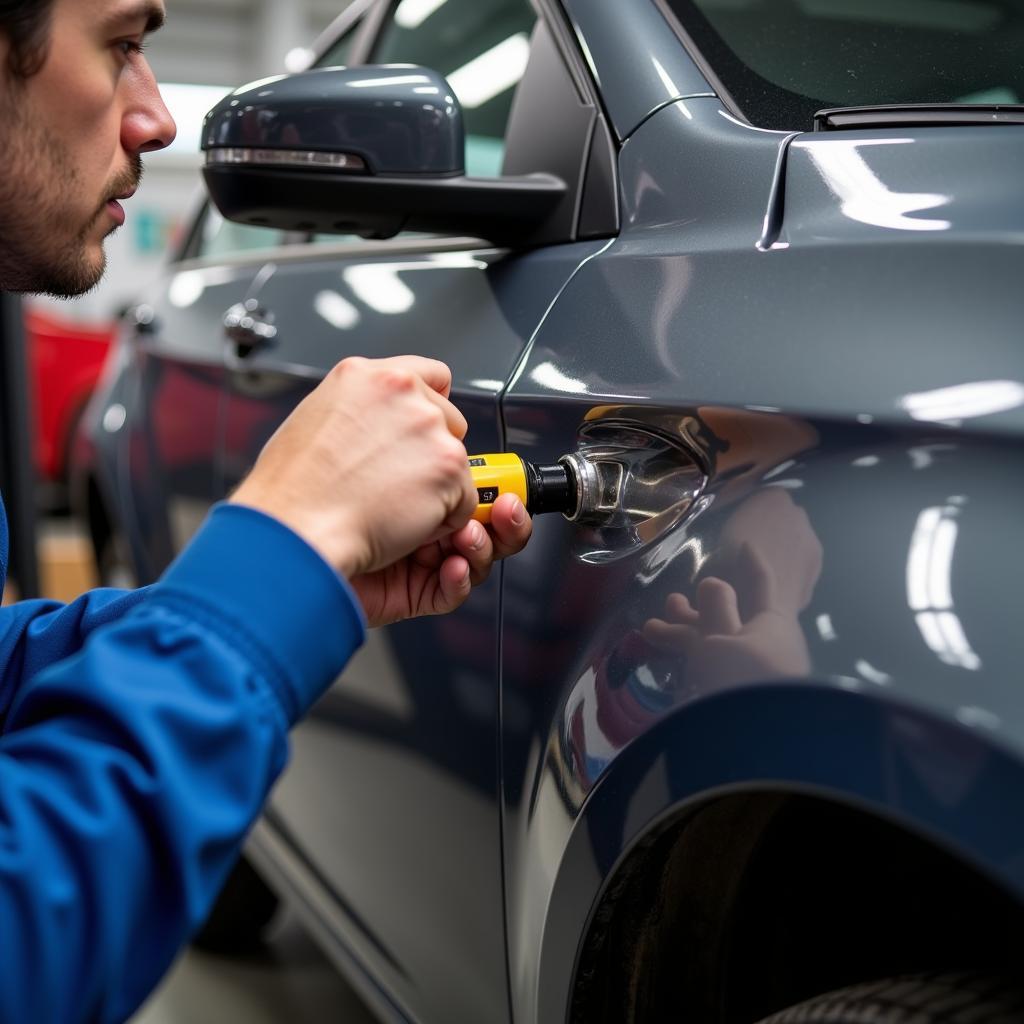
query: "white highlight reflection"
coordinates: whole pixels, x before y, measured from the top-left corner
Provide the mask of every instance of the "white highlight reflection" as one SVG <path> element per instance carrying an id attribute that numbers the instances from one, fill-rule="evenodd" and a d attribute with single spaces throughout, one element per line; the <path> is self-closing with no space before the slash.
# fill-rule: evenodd
<path id="1" fill-rule="evenodd" d="M 108 407 L 105 412 L 102 419 L 102 426 L 105 431 L 109 433 L 117 433 L 123 426 L 127 418 L 127 414 L 125 406 L 119 403 L 115 403 Z"/>
<path id="2" fill-rule="evenodd" d="M 670 99 L 678 96 L 682 93 L 677 87 L 660 62 L 652 57 L 652 64 L 656 73 L 668 92 Z M 684 108 L 684 112 L 686 112 L 688 117 L 692 119 L 692 115 Z"/>
<path id="3" fill-rule="evenodd" d="M 517 33 L 478 56 L 447 76 L 447 80 L 464 108 L 472 109 L 480 106 L 518 83 L 526 68 L 529 57 L 529 41 L 526 33 Z"/>
<path id="4" fill-rule="evenodd" d="M 351 303 L 337 292 L 332 290 L 323 290 L 317 294 L 314 300 L 314 310 L 333 327 L 344 330 L 352 329 L 361 319 L 358 309 Z"/>
<path id="5" fill-rule="evenodd" d="M 471 387 L 490 392 L 499 392 L 504 388 L 505 384 L 503 380 L 482 378 L 480 379 L 473 379 L 468 382 Z"/>
<path id="6" fill-rule="evenodd" d="M 407 312 L 415 303 L 414 293 L 399 277 L 397 268 L 393 265 L 371 264 L 350 266 L 343 271 L 343 279 L 355 295 L 369 307 L 384 315 L 397 315 Z"/>
<path id="7" fill-rule="evenodd" d="M 413 85 L 422 84 L 424 77 L 421 73 L 401 76 L 370 78 L 348 82 L 347 86 L 351 88 L 372 88 L 380 86 L 397 85 Z"/>
<path id="8" fill-rule="evenodd" d="M 860 675 L 869 682 L 882 686 L 889 685 L 892 681 L 891 676 L 875 667 L 864 659 L 860 659 L 855 663 L 855 668 Z"/>
<path id="9" fill-rule="evenodd" d="M 586 393 L 587 387 L 584 382 L 567 376 L 551 362 L 544 362 L 539 364 L 531 371 L 530 375 L 534 382 L 550 390 L 565 393 L 581 394 Z"/>
<path id="10" fill-rule="evenodd" d="M 952 226 L 949 220 L 912 217 L 908 214 L 946 205 L 951 198 L 942 194 L 893 192 L 885 186 L 858 151 L 863 146 L 911 144 L 913 139 L 858 141 L 836 140 L 814 141 L 806 146 L 806 151 L 829 187 L 840 198 L 843 215 L 869 225 L 898 230 L 929 231 L 947 230 Z"/>
<path id="11" fill-rule="evenodd" d="M 285 55 L 284 62 L 286 70 L 291 73 L 295 73 L 304 71 L 310 68 L 315 58 L 315 53 L 307 47 L 298 46 L 292 49 Z"/>
<path id="12" fill-rule="evenodd" d="M 941 507 L 926 508 L 920 513 L 912 535 L 907 564 L 906 579 L 908 601 L 926 645 L 946 664 L 975 671 L 981 667 L 981 660 L 971 647 L 958 617 L 954 612 L 951 585 L 952 563 L 958 531 L 957 517 L 959 510 L 956 505 L 948 504 Z"/>
<path id="13" fill-rule="evenodd" d="M 963 420 L 1007 411 L 1024 405 L 1024 383 L 1010 380 L 992 380 L 967 383 L 925 392 L 909 394 L 900 400 L 900 404 L 915 420 L 955 424 Z"/>
<path id="14" fill-rule="evenodd" d="M 414 29 L 418 27 L 439 8 L 444 4 L 447 0 L 403 0 L 395 11 L 394 16 L 395 23 L 404 29 Z"/>
<path id="15" fill-rule="evenodd" d="M 232 267 L 221 267 L 206 267 L 201 269 L 182 271 L 174 275 L 168 286 L 168 299 L 171 304 L 179 308 L 187 308 L 195 304 L 203 295 L 207 287 L 230 283 L 237 273 Z"/>

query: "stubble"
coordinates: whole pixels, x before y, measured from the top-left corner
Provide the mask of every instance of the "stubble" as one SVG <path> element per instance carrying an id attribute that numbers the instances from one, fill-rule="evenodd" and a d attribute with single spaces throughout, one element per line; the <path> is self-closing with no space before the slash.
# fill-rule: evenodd
<path id="1" fill-rule="evenodd" d="M 106 256 L 101 247 L 97 258 L 90 244 L 110 196 L 126 192 L 136 185 L 142 173 L 141 159 L 109 184 L 103 196 L 96 196 L 97 207 L 86 223 L 74 223 L 75 214 L 82 206 L 80 175 L 59 139 L 51 137 L 29 117 L 20 98 L 10 97 L 0 131 L 0 151 L 4 168 L 0 176 L 0 289 L 12 292 L 47 294 L 61 299 L 83 295 L 96 286 L 106 269 Z"/>

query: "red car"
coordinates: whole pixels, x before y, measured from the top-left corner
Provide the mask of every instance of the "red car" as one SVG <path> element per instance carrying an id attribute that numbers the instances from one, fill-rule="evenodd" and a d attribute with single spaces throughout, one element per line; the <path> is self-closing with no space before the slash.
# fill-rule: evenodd
<path id="1" fill-rule="evenodd" d="M 99 377 L 113 339 L 115 327 L 113 321 L 107 326 L 83 326 L 37 308 L 27 308 L 25 312 L 27 355 L 32 391 L 34 444 L 33 459 L 39 479 L 47 485 L 66 483 L 70 446 L 75 427 Z"/>

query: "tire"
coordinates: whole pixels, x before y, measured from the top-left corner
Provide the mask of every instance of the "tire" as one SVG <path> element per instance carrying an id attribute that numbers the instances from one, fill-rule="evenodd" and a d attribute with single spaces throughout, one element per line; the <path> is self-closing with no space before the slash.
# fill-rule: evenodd
<path id="1" fill-rule="evenodd" d="M 265 930 L 274 916 L 279 903 L 277 896 L 266 884 L 243 855 L 230 874 L 205 924 L 192 940 L 192 945 L 204 951 L 222 954 L 241 954 L 254 952 L 262 947 Z"/>
<path id="2" fill-rule="evenodd" d="M 978 972 L 909 975 L 860 984 L 815 997 L 763 1019 L 759 1024 L 1021 1024 L 1024 1020 L 1024 989 L 1006 977 Z"/>

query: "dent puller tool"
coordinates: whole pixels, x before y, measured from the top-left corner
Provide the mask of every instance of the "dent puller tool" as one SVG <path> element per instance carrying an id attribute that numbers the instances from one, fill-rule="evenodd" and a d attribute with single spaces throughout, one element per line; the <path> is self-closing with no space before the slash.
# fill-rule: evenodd
<path id="1" fill-rule="evenodd" d="M 478 504 L 472 518 L 485 524 L 490 522 L 493 504 L 502 493 L 514 493 L 520 498 L 531 516 L 548 512 L 561 512 L 567 519 L 578 520 L 583 513 L 584 496 L 593 490 L 590 479 L 594 474 L 593 468 L 577 454 L 564 455 L 557 464 L 547 465 L 534 464 L 513 453 L 499 453 L 469 456 L 469 466 L 478 494 Z"/>

